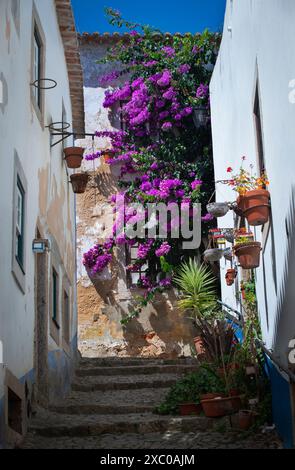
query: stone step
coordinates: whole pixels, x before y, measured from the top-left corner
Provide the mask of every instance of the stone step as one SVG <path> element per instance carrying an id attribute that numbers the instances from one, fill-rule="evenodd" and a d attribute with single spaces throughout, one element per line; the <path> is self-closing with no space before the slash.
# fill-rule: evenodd
<path id="1" fill-rule="evenodd" d="M 175 450 L 202 449 L 282 449 L 282 445 L 279 441 L 274 433 L 255 433 L 247 434 L 239 432 L 228 432 L 226 433 L 214 432 L 210 429 L 206 432 L 190 432 L 184 433 L 176 431 L 167 431 L 163 433 L 156 432 L 143 435 L 131 433 L 121 434 L 102 434 L 98 436 L 68 437 L 63 436 L 56 438 L 39 436 L 29 432 L 24 443 L 21 449 L 101 449 L 105 450 L 118 449 L 171 449 Z"/>
<path id="2" fill-rule="evenodd" d="M 72 392 L 65 400 L 61 400 L 53 404 L 55 409 L 68 406 L 73 407 L 97 405 L 104 406 L 114 405 L 119 407 L 125 405 L 144 405 L 153 407 L 159 404 L 163 401 L 169 390 L 169 388 L 159 388 L 157 389 L 146 388 L 139 390 L 128 389 L 123 391 L 119 390 L 95 391 L 80 393 L 82 392 Z"/>
<path id="3" fill-rule="evenodd" d="M 90 403 L 89 405 L 85 404 L 69 405 L 68 404 L 62 405 L 50 406 L 50 410 L 54 412 L 65 414 L 76 414 L 80 415 L 84 414 L 87 415 L 95 414 L 108 415 L 129 414 L 144 413 L 153 412 L 155 406 L 151 405 L 141 404 L 115 405 L 110 405 L 94 404 Z"/>
<path id="4" fill-rule="evenodd" d="M 152 375 L 126 376 L 92 376 L 76 378 L 72 385 L 72 390 L 82 392 L 100 391 L 129 390 L 149 389 L 168 388 L 174 384 L 183 374 L 150 374 Z"/>
<path id="5" fill-rule="evenodd" d="M 101 415 L 73 415 L 61 414 L 53 412 L 47 412 L 41 413 L 39 411 L 37 417 L 33 419 L 30 428 L 30 432 L 40 436 L 51 437 L 72 436 L 70 437 L 93 436 L 98 436 L 102 434 L 117 434 L 128 433 L 143 434 L 157 432 L 163 433 L 168 431 L 189 432 L 205 431 L 212 427 L 212 420 L 203 416 L 183 417 L 160 416 L 149 413 L 135 414 Z"/>
<path id="6" fill-rule="evenodd" d="M 198 367 L 195 365 L 136 365 L 138 366 L 104 367 L 97 367 L 93 368 L 89 367 L 78 368 L 76 371 L 76 376 L 80 377 L 93 376 L 113 376 L 122 375 L 126 376 L 131 375 L 164 374 L 169 374 L 173 373 L 178 374 L 183 374 L 197 371 Z"/>
<path id="7" fill-rule="evenodd" d="M 151 365 L 190 365 L 198 364 L 195 358 L 191 357 L 187 357 L 172 359 L 151 358 L 133 357 L 105 357 L 101 358 L 82 358 L 79 363 L 80 368 L 86 367 L 87 368 L 122 366 Z"/>

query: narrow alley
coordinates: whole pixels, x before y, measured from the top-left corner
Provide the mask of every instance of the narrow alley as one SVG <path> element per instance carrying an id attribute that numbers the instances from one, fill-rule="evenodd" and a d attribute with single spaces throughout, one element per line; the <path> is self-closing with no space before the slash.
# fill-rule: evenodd
<path id="1" fill-rule="evenodd" d="M 161 402 L 171 385 L 184 374 L 195 371 L 197 367 L 196 361 L 189 359 L 168 360 L 135 358 L 105 358 L 101 359 L 82 359 L 72 386 L 72 392 L 68 398 L 51 406 L 49 411 L 39 409 L 33 419 L 26 440 L 21 448 L 28 449 L 242 449 L 281 449 L 281 443 L 273 432 L 246 434 L 232 429 L 230 419 L 225 417 L 218 421 L 202 416 L 160 416 L 154 413 L 154 409 Z"/>

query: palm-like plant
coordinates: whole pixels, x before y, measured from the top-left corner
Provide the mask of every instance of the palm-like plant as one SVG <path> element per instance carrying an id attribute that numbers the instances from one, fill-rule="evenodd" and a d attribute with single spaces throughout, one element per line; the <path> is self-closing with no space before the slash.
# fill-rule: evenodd
<path id="1" fill-rule="evenodd" d="M 174 278 L 175 283 L 180 289 L 182 293 L 182 298 L 178 301 L 178 305 L 181 310 L 193 312 L 196 319 L 201 319 L 211 315 L 217 306 L 217 300 L 215 286 L 216 280 L 209 269 L 203 265 L 199 265 L 192 257 L 188 262 L 184 262 L 180 267 L 178 272 Z"/>

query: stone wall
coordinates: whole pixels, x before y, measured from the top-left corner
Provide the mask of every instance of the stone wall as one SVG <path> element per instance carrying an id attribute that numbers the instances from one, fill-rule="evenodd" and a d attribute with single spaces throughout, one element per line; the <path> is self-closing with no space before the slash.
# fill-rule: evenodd
<path id="1" fill-rule="evenodd" d="M 135 297 L 141 293 L 138 289 L 128 287 L 125 269 L 126 261 L 125 247 L 115 248 L 115 257 L 109 278 L 90 280 L 82 263 L 83 253 L 99 240 L 106 238 L 107 233 L 111 233 L 113 222 L 112 208 L 108 201 L 111 195 L 118 190 L 118 172 L 112 167 L 96 160 L 95 162 L 84 162 L 84 168 L 93 175 L 85 193 L 77 198 L 77 224 L 78 238 L 77 243 L 78 255 L 78 304 L 79 326 L 79 348 L 83 355 L 88 356 L 112 355 L 127 356 L 157 356 L 166 357 L 189 356 L 194 348 L 193 339 L 195 332 L 191 321 L 175 308 L 176 297 L 173 291 L 158 296 L 154 303 L 144 309 L 138 318 L 134 319 L 124 328 L 120 322 L 122 316 L 131 311 L 136 303 Z M 85 36 L 80 39 L 81 60 L 84 73 L 84 89 L 86 124 L 86 132 L 91 133 L 97 130 L 114 130 L 120 128 L 117 114 L 102 107 L 105 89 L 99 86 L 99 77 L 111 70 L 109 65 L 96 64 L 96 61 L 103 56 L 112 39 L 107 40 L 99 36 Z M 89 151 L 108 148 L 108 141 L 103 139 L 95 139 L 94 145 L 90 137 L 80 142 Z"/>

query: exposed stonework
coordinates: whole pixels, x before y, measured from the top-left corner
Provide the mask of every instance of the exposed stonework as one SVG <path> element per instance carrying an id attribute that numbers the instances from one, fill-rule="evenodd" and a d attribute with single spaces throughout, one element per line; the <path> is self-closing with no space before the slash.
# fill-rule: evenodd
<path id="1" fill-rule="evenodd" d="M 83 253 L 96 243 L 112 235 L 113 217 L 113 209 L 109 202 L 110 196 L 119 191 L 118 179 L 119 169 L 97 161 L 93 162 L 84 162 L 83 168 L 93 175 L 85 193 L 77 198 L 77 234 L 79 332 L 80 336 L 79 347 L 82 354 L 89 357 L 106 355 L 157 357 L 165 357 L 190 356 L 194 349 L 193 338 L 196 333 L 191 321 L 177 310 L 175 294 L 172 290 L 162 295 L 158 295 L 154 303 L 144 309 L 138 318 L 132 320 L 126 327 L 122 327 L 120 320 L 133 309 L 136 303 L 136 296 L 143 293 L 140 289 L 129 288 L 125 267 L 127 263 L 125 247 L 117 247 L 109 276 L 103 279 L 99 276 L 92 283 L 82 263 Z M 80 49 L 84 78 L 84 89 L 87 133 L 92 133 L 98 130 L 112 130 L 121 129 L 117 111 L 112 112 L 102 107 L 105 89 L 99 85 L 99 78 L 112 70 L 113 65 L 95 63 L 105 55 L 107 47 L 121 36 L 117 35 L 94 35 L 80 36 Z M 109 144 L 107 139 L 93 139 L 89 137 L 76 143 L 86 148 L 86 152 L 91 153 L 100 149 L 107 149 Z"/>

